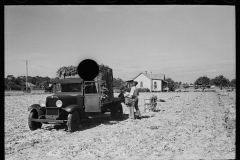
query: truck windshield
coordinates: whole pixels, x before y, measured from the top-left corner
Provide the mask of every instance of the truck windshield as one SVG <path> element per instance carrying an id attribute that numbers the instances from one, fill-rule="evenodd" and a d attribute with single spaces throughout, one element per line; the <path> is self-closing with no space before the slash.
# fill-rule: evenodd
<path id="1" fill-rule="evenodd" d="M 58 92 L 81 92 L 81 83 L 68 83 L 66 84 L 58 84 L 57 87 L 56 86 Z"/>

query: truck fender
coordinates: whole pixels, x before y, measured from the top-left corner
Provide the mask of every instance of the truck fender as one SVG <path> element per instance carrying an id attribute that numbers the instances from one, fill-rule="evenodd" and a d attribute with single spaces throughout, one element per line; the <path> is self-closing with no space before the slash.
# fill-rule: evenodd
<path id="1" fill-rule="evenodd" d="M 30 112 L 34 110 L 36 110 L 38 114 L 38 116 L 43 115 L 45 110 L 45 108 L 40 106 L 39 104 L 34 104 L 28 107 L 28 111 L 30 111 Z"/>
<path id="2" fill-rule="evenodd" d="M 68 112 L 71 112 L 79 108 L 79 105 L 70 105 L 64 108 L 61 108 L 64 110 Z"/>
<path id="3" fill-rule="evenodd" d="M 79 114 L 81 118 L 88 118 L 83 109 L 78 106 L 80 105 L 70 105 L 64 108 L 61 108 L 64 110 L 69 113 L 75 111 L 73 110 L 78 110 Z"/>

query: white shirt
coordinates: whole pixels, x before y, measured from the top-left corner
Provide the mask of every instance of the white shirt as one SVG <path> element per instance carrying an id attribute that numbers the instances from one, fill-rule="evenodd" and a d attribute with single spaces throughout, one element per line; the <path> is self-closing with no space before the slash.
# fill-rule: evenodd
<path id="1" fill-rule="evenodd" d="M 134 85 L 131 89 L 130 93 L 128 92 L 125 93 L 124 96 L 127 97 L 131 98 L 134 93 L 135 89 L 137 89 L 136 85 L 135 87 Z"/>
<path id="2" fill-rule="evenodd" d="M 136 88 L 136 86 L 134 86 L 131 88 L 130 95 L 131 97 L 133 95 Z"/>

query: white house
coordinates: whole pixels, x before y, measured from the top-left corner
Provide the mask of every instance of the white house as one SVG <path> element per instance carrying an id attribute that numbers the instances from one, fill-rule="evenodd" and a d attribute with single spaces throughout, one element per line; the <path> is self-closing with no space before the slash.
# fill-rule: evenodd
<path id="1" fill-rule="evenodd" d="M 147 88 L 151 91 L 149 92 L 157 92 L 162 91 L 166 88 L 167 88 L 168 85 L 166 84 L 169 82 L 165 81 L 165 75 L 163 74 L 153 74 L 141 73 L 136 76 L 136 77 L 131 80 L 127 81 L 128 85 L 128 87 L 131 87 L 131 82 L 135 81 L 139 82 L 138 83 L 137 87 L 140 88 Z"/>

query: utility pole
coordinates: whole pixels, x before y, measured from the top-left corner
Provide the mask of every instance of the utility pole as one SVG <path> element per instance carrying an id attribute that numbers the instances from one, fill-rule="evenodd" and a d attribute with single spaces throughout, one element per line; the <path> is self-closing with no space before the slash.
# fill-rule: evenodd
<path id="1" fill-rule="evenodd" d="M 28 71 L 28 60 L 26 60 L 26 94 L 27 92 L 27 83 Z"/>

